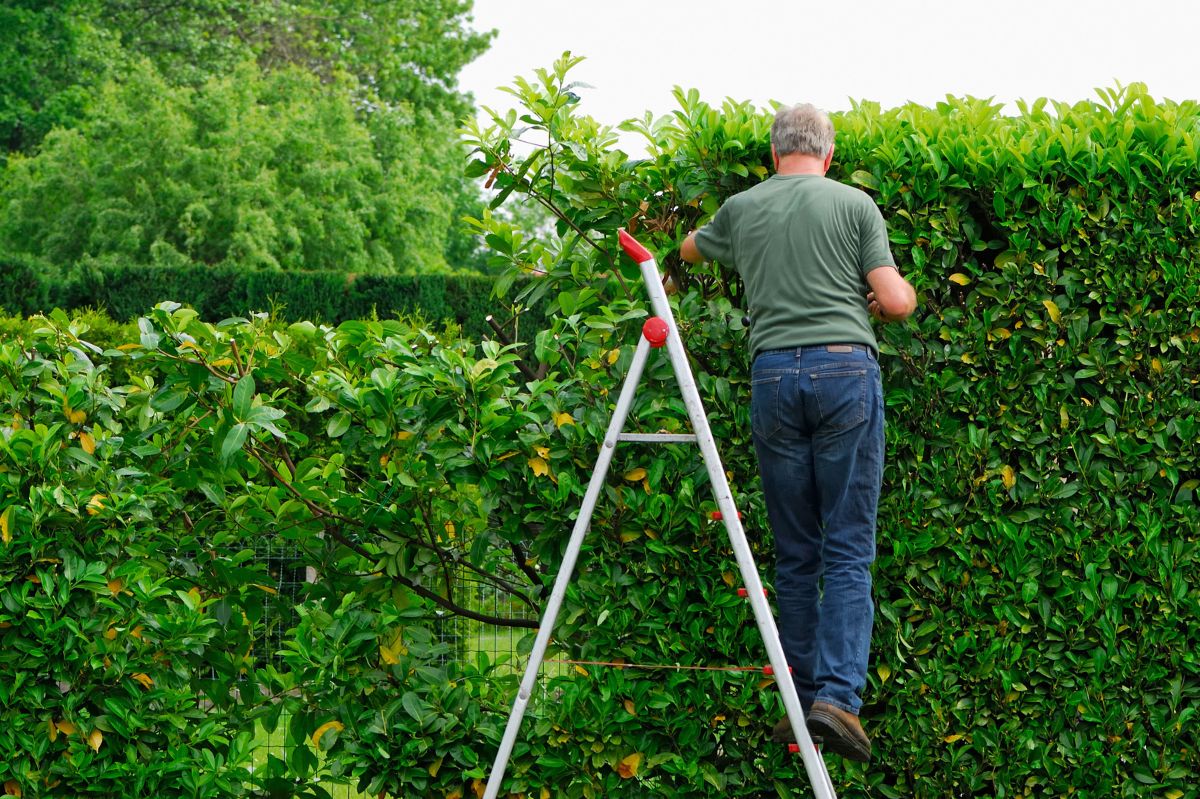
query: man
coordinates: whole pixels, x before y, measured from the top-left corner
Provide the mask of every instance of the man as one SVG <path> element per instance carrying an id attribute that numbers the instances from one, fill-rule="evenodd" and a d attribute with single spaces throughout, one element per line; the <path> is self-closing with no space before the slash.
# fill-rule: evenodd
<path id="1" fill-rule="evenodd" d="M 884 446 L 882 389 L 871 317 L 885 321 L 903 321 L 916 307 L 915 291 L 894 266 L 884 221 L 873 199 L 859 190 L 825 178 L 834 153 L 834 129 L 828 117 L 811 105 L 780 108 L 770 131 L 776 175 L 727 201 L 706 227 L 687 235 L 680 256 L 691 264 L 713 259 L 735 268 L 743 278 L 752 324 L 752 430 L 777 552 L 776 586 L 781 638 L 811 734 L 824 740 L 825 748 L 853 760 L 868 762 L 872 746 L 858 719 L 866 677 L 873 618 L 870 568 L 874 558 L 877 504 L 881 486 Z M 791 740 L 786 718 L 773 731 L 777 740 Z"/>

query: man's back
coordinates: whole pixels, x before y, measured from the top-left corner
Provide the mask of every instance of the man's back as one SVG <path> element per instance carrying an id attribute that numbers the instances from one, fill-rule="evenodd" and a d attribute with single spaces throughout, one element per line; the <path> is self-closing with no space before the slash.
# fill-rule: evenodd
<path id="1" fill-rule="evenodd" d="M 893 263 L 883 219 L 871 198 L 861 191 L 817 175 L 777 175 L 727 201 L 710 224 L 697 233 L 696 243 L 703 255 L 735 267 L 744 279 L 752 321 L 751 352 L 814 344 L 859 343 L 876 350 L 877 346 L 866 308 L 867 273 L 880 266 Z"/>

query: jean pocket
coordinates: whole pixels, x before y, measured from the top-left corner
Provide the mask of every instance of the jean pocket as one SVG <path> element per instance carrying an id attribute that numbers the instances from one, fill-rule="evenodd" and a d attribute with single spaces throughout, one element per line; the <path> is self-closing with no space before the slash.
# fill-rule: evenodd
<path id="1" fill-rule="evenodd" d="M 752 430 L 755 435 L 765 439 L 775 435 L 782 425 L 780 417 L 779 398 L 782 375 L 771 375 L 752 379 L 751 414 Z"/>
<path id="2" fill-rule="evenodd" d="M 819 372 L 811 374 L 813 390 L 820 416 L 820 426 L 827 430 L 838 431 L 847 430 L 862 424 L 866 418 L 866 406 L 868 375 L 865 369 L 844 369 L 836 371 Z"/>

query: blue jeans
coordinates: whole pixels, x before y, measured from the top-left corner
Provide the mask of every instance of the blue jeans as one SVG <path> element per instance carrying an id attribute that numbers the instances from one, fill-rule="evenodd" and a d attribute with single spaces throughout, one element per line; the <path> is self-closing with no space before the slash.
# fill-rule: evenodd
<path id="1" fill-rule="evenodd" d="M 879 366 L 873 351 L 860 345 L 830 345 L 770 351 L 757 355 L 752 368 L 752 418 L 753 434 L 777 556 L 775 582 L 781 639 L 804 711 L 817 700 L 857 714 L 866 680 L 874 608 L 871 593 L 871 567 L 875 553 L 875 525 L 882 478 L 884 444 L 883 405 Z"/>

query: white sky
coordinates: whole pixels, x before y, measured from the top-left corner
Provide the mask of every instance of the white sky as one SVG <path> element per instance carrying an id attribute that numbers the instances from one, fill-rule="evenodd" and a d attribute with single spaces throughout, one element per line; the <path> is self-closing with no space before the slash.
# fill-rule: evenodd
<path id="1" fill-rule="evenodd" d="M 949 94 L 992 98 L 1007 103 L 1044 96 L 1065 102 L 1097 98 L 1093 88 L 1143 81 L 1157 99 L 1200 99 L 1200 0 L 833 0 L 818 3 L 791 0 L 474 0 L 475 28 L 499 30 L 490 51 L 462 70 L 459 86 L 474 95 L 478 104 L 506 111 L 514 99 L 494 88 L 551 63 L 565 50 L 587 57 L 571 74 L 596 88 L 582 91 L 581 111 L 611 125 L 649 110 L 660 116 L 675 109 L 671 87 L 697 88 L 703 98 L 717 105 L 726 96 L 765 107 L 770 100 L 813 103 L 831 112 L 848 109 L 851 98 L 879 101 L 886 109 L 911 101 L 931 106 Z M 637 137 L 623 138 L 626 147 L 637 147 Z"/>

